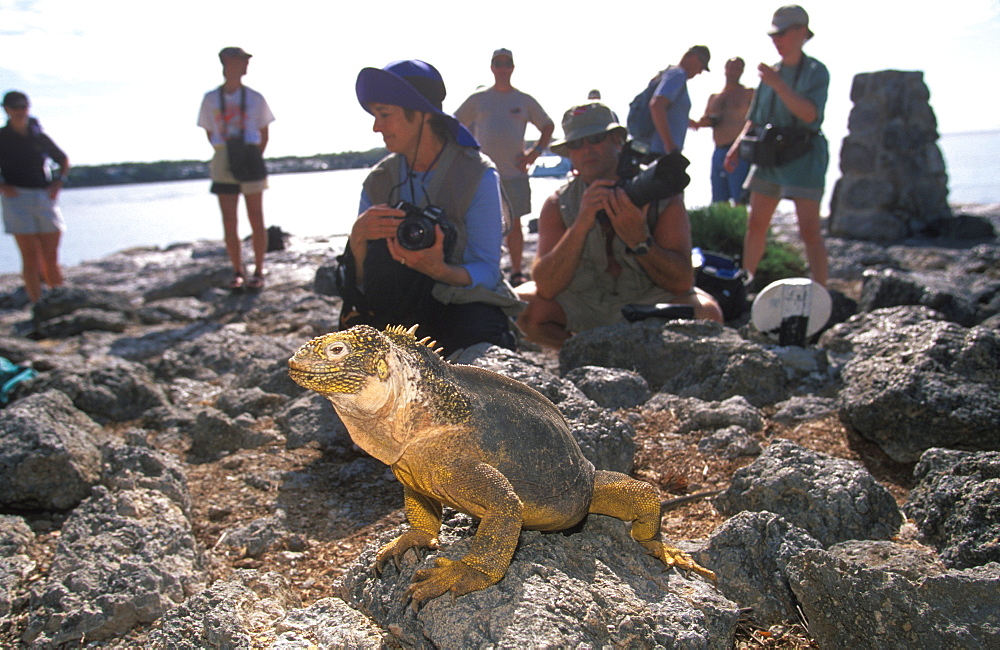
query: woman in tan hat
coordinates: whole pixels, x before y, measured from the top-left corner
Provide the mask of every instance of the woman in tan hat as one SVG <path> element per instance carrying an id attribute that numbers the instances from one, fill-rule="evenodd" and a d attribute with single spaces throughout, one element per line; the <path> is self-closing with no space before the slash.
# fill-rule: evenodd
<path id="1" fill-rule="evenodd" d="M 730 171 L 735 169 L 740 153 L 740 143 L 751 130 L 769 124 L 781 127 L 795 127 L 806 142 L 799 157 L 773 166 L 753 165 L 744 187 L 751 191 L 747 230 L 744 242 L 743 265 L 751 274 L 755 272 L 765 249 L 767 233 L 772 216 L 780 200 L 784 198 L 793 200 L 812 279 L 825 286 L 828 279 L 828 258 L 820 227 L 820 206 L 829 158 L 827 142 L 821 131 L 829 83 L 829 74 L 824 64 L 802 52 L 804 44 L 813 37 L 806 11 L 797 4 L 780 7 L 774 14 L 769 35 L 782 60 L 773 66 L 762 63 L 758 66 L 761 83 L 754 96 L 746 125 L 726 156 L 725 167 Z"/>

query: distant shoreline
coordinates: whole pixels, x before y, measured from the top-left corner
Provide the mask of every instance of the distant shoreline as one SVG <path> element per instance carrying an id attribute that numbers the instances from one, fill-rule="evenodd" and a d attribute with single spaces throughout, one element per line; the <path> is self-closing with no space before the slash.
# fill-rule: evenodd
<path id="1" fill-rule="evenodd" d="M 71 167 L 66 188 L 98 187 L 131 184 L 206 179 L 209 175 L 207 161 L 184 160 L 178 161 L 136 162 L 96 165 L 82 165 Z M 375 148 L 364 152 L 352 151 L 328 154 L 316 154 L 309 156 L 292 156 L 268 158 L 264 161 L 270 174 L 296 173 L 370 167 L 387 154 L 385 148 Z"/>

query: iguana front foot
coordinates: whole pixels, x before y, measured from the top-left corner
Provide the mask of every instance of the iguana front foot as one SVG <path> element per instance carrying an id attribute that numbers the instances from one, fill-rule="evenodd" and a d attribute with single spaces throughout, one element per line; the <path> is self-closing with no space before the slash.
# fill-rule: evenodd
<path id="1" fill-rule="evenodd" d="M 659 540 L 653 540 L 644 542 L 640 542 L 649 554 L 661 560 L 668 568 L 676 567 L 686 572 L 692 571 L 713 582 L 717 579 L 715 573 L 697 564 L 690 555 L 679 549 L 668 545 Z"/>
<path id="2" fill-rule="evenodd" d="M 417 558 L 421 560 L 421 551 L 425 549 L 438 549 L 438 541 L 436 536 L 421 530 L 409 529 L 394 540 L 382 547 L 377 553 L 374 568 L 376 575 L 381 573 L 387 561 L 391 559 L 398 570 L 402 558 L 406 552 L 412 549 Z"/>
<path id="3" fill-rule="evenodd" d="M 450 590 L 455 597 L 474 591 L 481 590 L 499 581 L 463 562 L 441 557 L 435 559 L 435 567 L 417 570 L 414 575 L 413 582 L 407 591 L 407 596 L 412 599 L 414 609 L 418 610 L 422 601 L 439 596 Z"/>

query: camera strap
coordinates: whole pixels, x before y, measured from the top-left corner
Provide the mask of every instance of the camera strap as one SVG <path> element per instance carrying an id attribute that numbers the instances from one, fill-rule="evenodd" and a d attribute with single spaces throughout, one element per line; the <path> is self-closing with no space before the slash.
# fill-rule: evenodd
<path id="1" fill-rule="evenodd" d="M 239 132 L 238 137 L 244 141 L 245 129 L 246 101 L 246 87 L 241 84 L 240 88 L 241 98 L 240 96 Z M 228 130 L 228 121 L 226 117 L 226 113 L 225 94 L 223 86 L 219 86 L 220 106 L 220 113 L 226 128 L 225 140 L 229 138 Z"/>
<path id="2" fill-rule="evenodd" d="M 799 63 L 796 68 L 795 74 L 792 81 L 791 87 L 793 92 L 797 92 L 797 86 L 801 73 L 805 66 L 808 60 L 808 56 L 803 52 Z M 771 88 L 767 113 L 767 123 L 769 124 L 773 114 L 776 92 Z M 798 117 L 789 111 L 792 115 L 793 120 L 796 122 L 801 122 Z M 803 126 L 803 128 L 809 128 L 804 126 Z"/>

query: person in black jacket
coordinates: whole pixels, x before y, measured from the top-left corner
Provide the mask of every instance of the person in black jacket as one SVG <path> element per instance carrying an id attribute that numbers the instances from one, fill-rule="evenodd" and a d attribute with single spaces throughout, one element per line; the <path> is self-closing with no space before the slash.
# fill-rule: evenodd
<path id="1" fill-rule="evenodd" d="M 3 106 L 9 121 L 0 131 L 0 195 L 5 231 L 14 236 L 22 257 L 22 275 L 29 300 L 36 303 L 40 298 L 42 280 L 50 288 L 63 285 L 63 277 L 58 261 L 58 248 L 65 226 L 57 204 L 57 198 L 70 167 L 67 155 L 43 132 L 37 120 L 29 116 L 29 100 L 23 92 L 10 91 L 3 97 Z M 52 176 L 48 160 L 54 161 L 58 167 L 58 174 Z"/>

